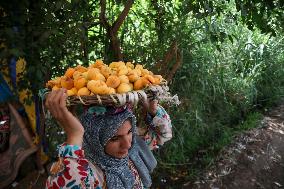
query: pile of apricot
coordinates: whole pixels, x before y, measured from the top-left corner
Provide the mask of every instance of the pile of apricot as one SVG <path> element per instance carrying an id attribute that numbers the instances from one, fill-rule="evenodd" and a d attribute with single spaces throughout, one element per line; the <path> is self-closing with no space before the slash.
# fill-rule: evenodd
<path id="1" fill-rule="evenodd" d="M 128 92 L 135 90 L 142 90 L 149 85 L 160 85 L 163 79 L 161 75 L 155 75 L 150 71 L 144 68 L 139 64 L 134 65 L 133 63 L 129 62 L 113 62 L 108 65 L 101 60 L 96 60 L 96 62 L 87 67 L 80 65 L 73 68 L 68 68 L 63 76 L 54 78 L 46 83 L 46 87 L 55 90 L 62 88 L 67 89 L 68 96 L 72 96 L 74 95 L 81 96 L 85 95 L 89 96 L 94 94 L 105 95 L 118 93 L 120 94 Z"/>

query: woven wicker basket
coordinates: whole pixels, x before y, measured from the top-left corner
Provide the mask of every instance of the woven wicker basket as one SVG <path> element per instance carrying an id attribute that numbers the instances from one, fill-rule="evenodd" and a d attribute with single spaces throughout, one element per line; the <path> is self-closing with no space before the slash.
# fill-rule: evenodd
<path id="1" fill-rule="evenodd" d="M 71 96 L 67 98 L 67 105 L 70 106 L 79 104 L 88 105 L 93 105 L 114 106 L 122 106 L 128 103 L 130 103 L 134 105 L 138 105 L 139 101 L 143 101 L 149 99 L 157 99 L 161 101 L 170 102 L 173 104 L 179 104 L 179 102 L 177 96 L 173 96 L 169 93 L 169 89 L 167 85 L 151 85 L 142 90 L 134 91 L 133 91 L 121 94 L 102 95 L 84 96 Z"/>
<path id="2" fill-rule="evenodd" d="M 145 101 L 148 99 L 156 99 L 160 101 L 168 103 L 170 105 L 178 105 L 181 103 L 180 102 L 177 95 L 172 96 L 169 91 L 169 87 L 168 87 L 166 82 L 165 82 L 160 85 L 150 85 L 143 89 L 144 90 L 133 91 L 121 94 L 102 95 L 84 96 L 69 96 L 67 99 L 67 106 L 80 105 L 80 104 L 87 105 L 113 106 L 119 107 L 129 103 L 133 104 L 135 106 L 141 101 Z M 39 91 L 39 95 L 41 99 L 45 99 L 46 95 L 51 91 L 48 89 L 43 89 Z"/>

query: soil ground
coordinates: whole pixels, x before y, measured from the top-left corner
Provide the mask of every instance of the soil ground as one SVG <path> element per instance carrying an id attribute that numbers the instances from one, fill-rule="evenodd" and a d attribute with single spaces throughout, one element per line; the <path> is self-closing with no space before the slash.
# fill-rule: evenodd
<path id="1" fill-rule="evenodd" d="M 205 172 L 202 177 L 201 177 L 194 182 L 189 182 L 184 184 L 184 188 L 201 189 L 273 189 L 284 188 L 284 100 L 282 103 L 267 112 L 258 128 L 250 130 L 236 137 L 233 143 L 222 151 L 219 155 L 215 164 L 207 170 Z"/>
<path id="2" fill-rule="evenodd" d="M 203 175 L 193 182 L 191 181 L 183 184 L 183 188 L 200 189 L 273 189 L 284 188 L 284 101 L 277 106 L 273 108 L 266 113 L 259 127 L 248 131 L 240 135 L 235 137 L 234 141 L 221 152 L 218 157 L 216 163 L 207 170 L 205 170 Z M 44 183 L 48 174 L 40 174 L 36 171 L 31 171 L 27 176 L 18 181 L 18 185 L 14 187 L 10 186 L 6 189 L 39 189 L 44 188 Z"/>

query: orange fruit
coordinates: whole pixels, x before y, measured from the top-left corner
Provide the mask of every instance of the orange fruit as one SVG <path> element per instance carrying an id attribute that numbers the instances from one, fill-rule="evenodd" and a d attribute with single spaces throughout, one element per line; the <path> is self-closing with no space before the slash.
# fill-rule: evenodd
<path id="1" fill-rule="evenodd" d="M 67 94 L 68 96 L 72 96 L 77 95 L 78 90 L 77 89 L 73 87 L 72 89 L 68 90 L 67 89 Z"/>
<path id="2" fill-rule="evenodd" d="M 71 78 L 73 77 L 73 72 L 74 74 L 75 70 L 74 68 L 68 68 L 65 73 L 64 75 Z"/>
<path id="3" fill-rule="evenodd" d="M 98 68 L 89 68 L 89 70 L 87 72 L 87 79 L 91 80 L 95 80 L 97 74 L 101 72 L 100 71 Z"/>
<path id="4" fill-rule="evenodd" d="M 148 70 L 146 69 L 141 69 L 141 76 L 149 75 L 150 74 Z"/>
<path id="5" fill-rule="evenodd" d="M 136 81 L 135 80 L 134 86 L 134 90 L 140 90 L 144 88 L 150 83 L 146 78 L 143 77 L 139 79 Z"/>
<path id="6" fill-rule="evenodd" d="M 136 64 L 135 69 L 138 69 L 142 70 L 143 68 L 143 66 L 139 64 Z"/>
<path id="7" fill-rule="evenodd" d="M 121 68 L 120 66 L 117 72 L 118 76 L 125 75 L 128 73 L 128 68 L 126 66 L 122 66 Z"/>
<path id="8" fill-rule="evenodd" d="M 121 81 L 120 81 L 119 77 L 118 77 L 114 75 L 110 76 L 109 76 L 106 82 L 106 83 L 108 87 L 117 88 L 118 87 Z"/>
<path id="9" fill-rule="evenodd" d="M 113 88 L 109 87 L 108 95 L 109 94 L 115 94 L 116 92 L 117 91 Z"/>
<path id="10" fill-rule="evenodd" d="M 84 88 L 80 88 L 77 93 L 78 96 L 86 96 L 90 95 L 90 92 L 87 87 L 82 87 Z"/>
<path id="11" fill-rule="evenodd" d="M 107 79 L 109 76 L 113 74 L 112 70 L 107 66 L 102 66 L 104 67 L 101 67 L 100 71 L 103 76 Z"/>
<path id="12" fill-rule="evenodd" d="M 73 78 L 74 80 L 78 78 L 83 76 L 81 72 L 77 71 L 74 71 L 73 76 Z"/>
<path id="13" fill-rule="evenodd" d="M 76 89 L 77 87 L 78 91 L 79 89 L 85 87 L 87 83 L 86 77 L 85 79 L 82 75 L 81 77 L 79 77 L 74 80 L 74 85 Z"/>
<path id="14" fill-rule="evenodd" d="M 129 72 L 128 75 L 127 75 L 130 82 L 134 82 L 138 80 L 140 77 L 138 74 L 139 73 L 135 70 L 133 70 Z"/>
<path id="15" fill-rule="evenodd" d="M 95 63 L 90 65 L 90 67 L 95 68 L 101 69 L 101 67 L 105 66 L 105 65 L 102 60 L 98 59 L 98 61 L 97 59 Z"/>
<path id="16" fill-rule="evenodd" d="M 72 88 L 73 88 L 74 84 L 72 79 L 70 77 L 64 76 L 61 78 L 61 87 L 67 89 L 68 90 Z"/>
<path id="17" fill-rule="evenodd" d="M 123 83 L 129 83 L 129 78 L 125 75 L 121 75 L 120 77 L 119 75 L 120 82 Z"/>
<path id="18" fill-rule="evenodd" d="M 142 76 L 147 79 L 150 83 L 154 84 L 156 82 L 155 78 L 151 75 L 147 74 L 147 75 Z"/>
<path id="19" fill-rule="evenodd" d="M 128 68 L 134 69 L 134 65 L 130 62 L 127 62 L 126 65 Z"/>
<path id="20" fill-rule="evenodd" d="M 110 63 L 109 67 L 112 68 L 117 68 L 121 66 L 125 66 L 125 63 L 121 61 L 117 62 L 114 62 Z"/>
<path id="21" fill-rule="evenodd" d="M 75 67 L 75 70 L 81 72 L 82 73 L 87 71 L 88 69 L 85 67 L 81 65 L 79 65 Z"/>
<path id="22" fill-rule="evenodd" d="M 117 93 L 121 93 L 119 94 L 124 93 L 131 91 L 132 89 L 132 87 L 127 83 L 121 83 L 117 88 L 117 90 L 116 88 Z"/>
<path id="23" fill-rule="evenodd" d="M 156 81 L 152 84 L 154 84 L 158 85 L 162 82 L 163 78 L 161 75 L 153 75 L 153 76 L 155 80 Z"/>
<path id="24" fill-rule="evenodd" d="M 92 93 L 97 94 L 108 94 L 109 90 L 109 88 L 106 84 L 106 83 L 100 80 L 91 80 L 87 83 L 87 87 Z"/>

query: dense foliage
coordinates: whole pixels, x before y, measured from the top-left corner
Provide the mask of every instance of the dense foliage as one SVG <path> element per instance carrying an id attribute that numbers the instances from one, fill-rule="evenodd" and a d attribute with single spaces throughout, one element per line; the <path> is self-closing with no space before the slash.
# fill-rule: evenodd
<path id="1" fill-rule="evenodd" d="M 157 153 L 160 163 L 158 169 L 170 174 L 157 174 L 158 181 L 172 178 L 168 175 L 179 174 L 175 171 L 180 166 L 184 177 L 194 176 L 198 166 L 202 168 L 210 164 L 212 158 L 224 145 L 228 143 L 235 132 L 251 126 L 240 126 L 248 118 L 252 119 L 259 118 L 258 114 L 252 113 L 263 107 L 270 105 L 284 95 L 283 21 L 283 2 L 279 0 L 266 2 L 260 0 L 255 3 L 243 0 L 234 2 L 221 0 L 207 1 L 154 0 L 150 1 L 142 0 L 137 1 L 125 0 L 93 1 L 81 0 L 33 1 L 29 0 L 15 1 L 1 1 L 1 39 L 7 47 L 1 46 L 1 58 L 19 57 L 25 57 L 28 63 L 22 88 L 30 87 L 36 95 L 39 88 L 43 88 L 46 81 L 54 76 L 62 74 L 65 68 L 79 64 L 87 65 L 97 58 L 101 58 L 108 62 L 121 59 L 130 60 L 144 64 L 170 80 L 171 93 L 178 94 L 183 103 L 178 107 L 169 107 L 174 127 L 174 139 Z M 2 61 L 1 66 L 7 66 L 9 62 Z M 54 140 L 59 141 L 60 136 Z"/>

